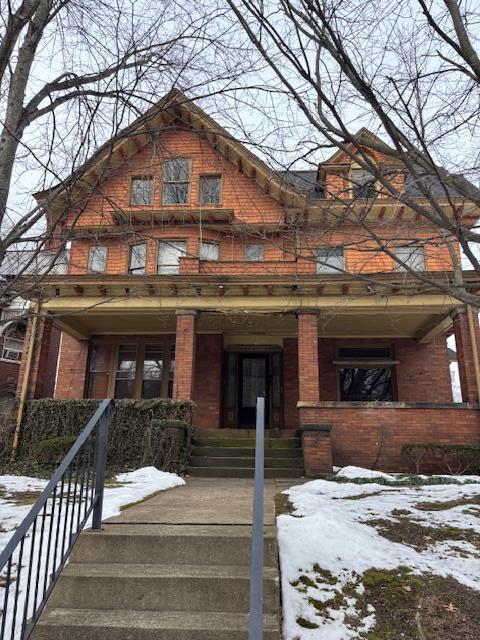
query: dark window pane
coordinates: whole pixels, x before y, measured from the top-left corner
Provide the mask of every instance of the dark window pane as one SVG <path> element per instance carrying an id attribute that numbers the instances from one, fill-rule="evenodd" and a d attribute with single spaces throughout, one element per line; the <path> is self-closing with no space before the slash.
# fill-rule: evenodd
<path id="1" fill-rule="evenodd" d="M 130 247 L 129 272 L 131 274 L 145 274 L 147 252 L 147 248 L 145 243 L 140 244 L 132 245 Z"/>
<path id="2" fill-rule="evenodd" d="M 162 379 L 164 354 L 163 345 L 146 345 L 143 370 L 142 397 L 145 398 L 161 397 L 161 383 Z"/>
<path id="3" fill-rule="evenodd" d="M 189 159 L 177 158 L 175 159 L 165 161 L 163 165 L 163 182 L 189 182 Z"/>
<path id="4" fill-rule="evenodd" d="M 390 358 L 391 354 L 391 351 L 389 347 L 383 348 L 353 348 L 348 347 L 344 348 L 338 348 L 338 356 L 341 358 Z"/>
<path id="5" fill-rule="evenodd" d="M 342 248 L 334 247 L 326 247 L 324 248 L 318 248 L 316 251 L 317 260 L 316 271 L 318 274 L 322 273 L 335 273 L 339 274 L 345 268 L 344 253 Z"/>
<path id="6" fill-rule="evenodd" d="M 200 203 L 205 204 L 216 204 L 220 203 L 220 192 L 221 178 L 219 175 L 215 176 L 200 176 Z"/>
<path id="7" fill-rule="evenodd" d="M 339 370 L 341 397 L 341 401 L 393 401 L 393 393 L 392 368 L 342 368 Z"/>
<path id="8" fill-rule="evenodd" d="M 352 185 L 352 191 L 353 197 L 362 198 L 374 198 L 377 194 L 375 187 L 375 178 L 369 171 L 361 169 L 354 169 L 350 172 L 350 176 Z"/>
<path id="9" fill-rule="evenodd" d="M 173 386 L 175 367 L 175 345 L 172 345 L 170 351 L 169 375 L 168 382 L 168 387 L 167 394 L 169 398 L 173 398 Z"/>
<path id="10" fill-rule="evenodd" d="M 263 260 L 264 256 L 264 246 L 261 244 L 249 244 L 245 246 L 245 259 L 248 261 L 259 261 Z"/>
<path id="11" fill-rule="evenodd" d="M 115 384 L 115 398 L 133 398 L 135 389 L 136 363 L 137 352 L 136 345 L 128 344 L 130 345 L 120 345 L 117 366 Z"/>
<path id="12" fill-rule="evenodd" d="M 182 204 L 187 203 L 188 189 L 188 183 L 165 183 L 163 189 L 163 204 Z"/>
<path id="13" fill-rule="evenodd" d="M 152 204 L 153 198 L 153 179 L 149 177 L 145 178 L 132 178 L 131 201 L 131 205 L 147 205 Z"/>
<path id="14" fill-rule="evenodd" d="M 93 344 L 90 357 L 90 367 L 88 389 L 88 397 L 98 399 L 108 398 L 109 392 L 110 372 L 112 348 L 111 345 L 97 344 Z"/>

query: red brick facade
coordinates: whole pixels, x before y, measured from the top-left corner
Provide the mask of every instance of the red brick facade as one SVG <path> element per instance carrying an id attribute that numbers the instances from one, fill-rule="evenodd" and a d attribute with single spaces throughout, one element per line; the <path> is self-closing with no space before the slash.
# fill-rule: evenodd
<path id="1" fill-rule="evenodd" d="M 196 340 L 196 330 L 197 312 L 177 312 L 176 325 L 175 362 L 175 366 L 173 390 L 173 398 L 178 400 L 193 399 L 195 370 Z"/>
<path id="2" fill-rule="evenodd" d="M 60 338 L 60 331 L 53 326 L 52 319 L 38 319 L 33 348 L 30 373 L 27 390 L 27 399 L 36 398 L 53 397 L 55 384 L 57 361 Z M 17 390 L 17 395 L 20 395 L 27 361 L 27 353 L 31 339 L 33 321 L 31 318 L 27 325 L 23 354 L 18 373 Z"/>

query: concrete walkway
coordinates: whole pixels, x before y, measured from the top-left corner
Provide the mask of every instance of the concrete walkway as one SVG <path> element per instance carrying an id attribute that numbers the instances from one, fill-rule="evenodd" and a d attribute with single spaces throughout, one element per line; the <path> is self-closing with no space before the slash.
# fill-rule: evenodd
<path id="1" fill-rule="evenodd" d="M 252 524 L 253 480 L 236 478 L 195 478 L 186 478 L 186 485 L 163 491 L 152 497 L 123 511 L 120 515 L 106 521 L 107 524 L 168 524 L 247 525 Z M 274 495 L 303 480 L 267 480 L 265 482 L 265 503 L 264 522 L 266 526 L 275 526 Z"/>

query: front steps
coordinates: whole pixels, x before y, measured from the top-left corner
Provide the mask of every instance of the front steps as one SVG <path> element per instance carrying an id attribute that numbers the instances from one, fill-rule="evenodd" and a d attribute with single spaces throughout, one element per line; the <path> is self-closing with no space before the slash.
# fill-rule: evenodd
<path id="1" fill-rule="evenodd" d="M 151 525 L 106 524 L 103 532 L 85 532 L 80 537 L 69 564 L 63 571 L 33 636 L 34 640 L 202 640 L 247 640 L 249 597 L 251 527 L 239 525 Z M 279 593 L 275 527 L 265 527 L 264 616 L 265 640 L 279 640 Z"/>
<path id="2" fill-rule="evenodd" d="M 255 458 L 255 431 L 235 429 L 208 430 L 197 429 L 194 436 L 194 446 L 190 463 L 189 472 L 192 476 L 207 477 L 237 477 L 252 478 L 254 474 Z M 303 476 L 303 458 L 300 437 L 287 437 L 282 434 L 280 437 L 273 437 L 267 432 L 265 438 L 265 478 L 297 478 Z"/>

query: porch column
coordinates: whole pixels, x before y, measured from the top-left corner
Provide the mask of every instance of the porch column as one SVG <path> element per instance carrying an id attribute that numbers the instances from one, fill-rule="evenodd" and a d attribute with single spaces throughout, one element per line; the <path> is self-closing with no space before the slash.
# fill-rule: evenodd
<path id="1" fill-rule="evenodd" d="M 319 369 L 318 346 L 318 312 L 313 310 L 299 310 L 297 313 L 298 325 L 298 372 L 299 402 L 318 402 L 320 397 L 319 392 Z"/>
<path id="2" fill-rule="evenodd" d="M 480 332 L 477 312 L 461 307 L 455 310 L 452 316 L 453 320 L 453 326 L 456 344 L 459 375 L 463 402 L 476 403 L 480 401 L 480 375 L 479 366 L 480 344 Z"/>
<path id="3" fill-rule="evenodd" d="M 28 322 L 23 351 L 17 383 L 17 397 L 21 398 L 23 389 L 24 399 L 41 398 L 51 394 L 52 389 L 49 383 L 54 375 L 56 360 L 55 350 L 58 346 L 58 336 L 55 336 L 52 321 L 48 318 L 30 318 Z"/>
<path id="4" fill-rule="evenodd" d="M 194 310 L 177 310 L 176 315 L 176 335 L 175 358 L 175 365 L 173 391 L 173 398 L 179 400 L 193 399 L 196 343 L 196 326 L 198 313 Z"/>

